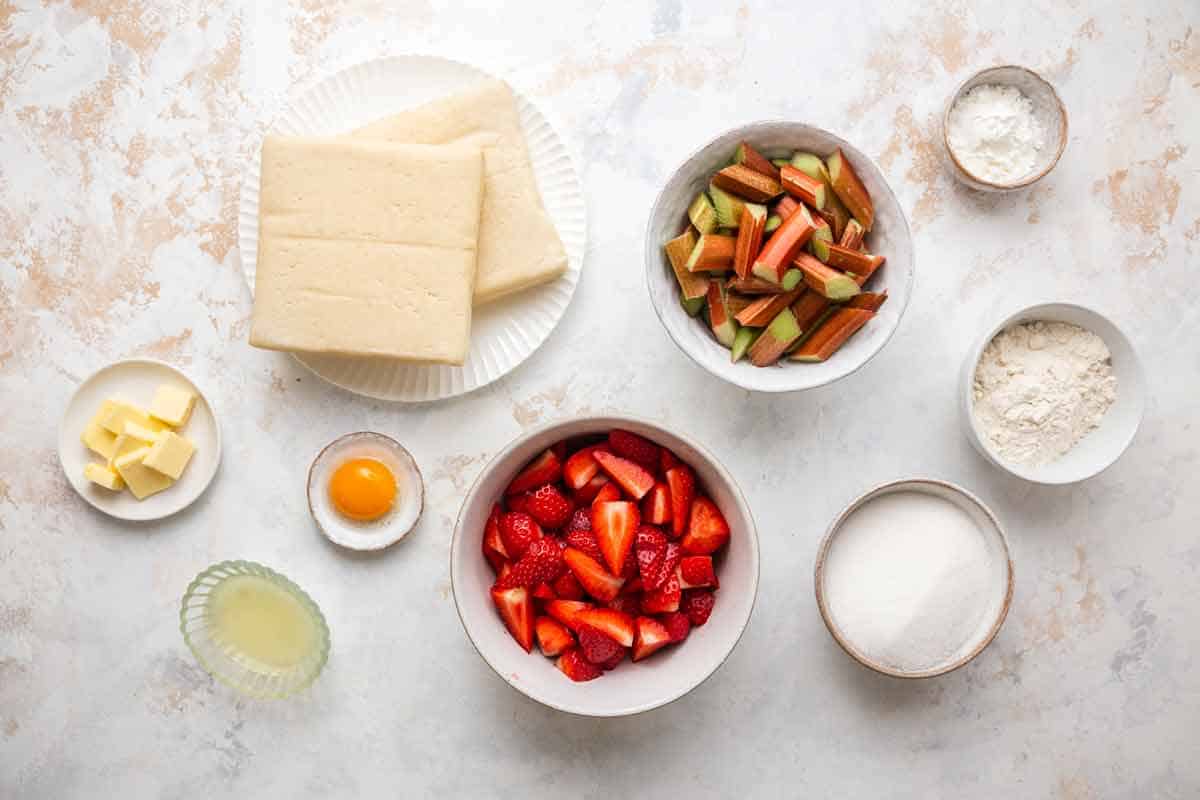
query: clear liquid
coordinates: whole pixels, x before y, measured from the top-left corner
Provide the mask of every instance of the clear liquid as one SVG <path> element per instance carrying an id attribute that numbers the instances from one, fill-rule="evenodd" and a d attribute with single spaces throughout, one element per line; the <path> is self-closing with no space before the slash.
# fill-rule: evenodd
<path id="1" fill-rule="evenodd" d="M 311 614 L 292 594 L 260 576 L 242 575 L 229 578 L 214 587 L 209 604 L 209 616 L 214 638 L 245 657 L 249 668 L 265 672 L 273 672 L 292 667 L 309 657 L 316 649 L 319 639 L 315 622 Z"/>

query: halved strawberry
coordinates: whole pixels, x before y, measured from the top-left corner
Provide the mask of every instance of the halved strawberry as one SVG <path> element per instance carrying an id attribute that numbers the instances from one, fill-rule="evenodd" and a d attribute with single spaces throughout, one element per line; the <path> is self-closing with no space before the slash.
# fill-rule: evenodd
<path id="1" fill-rule="evenodd" d="M 635 548 L 636 558 L 643 586 L 652 589 L 661 586 L 660 573 L 667 546 L 667 539 L 660 531 L 649 525 L 642 524 L 638 527 L 635 540 Z"/>
<path id="2" fill-rule="evenodd" d="M 681 610 L 686 613 L 692 626 L 697 627 L 704 625 L 711 615 L 715 602 L 715 598 L 711 591 L 701 589 L 696 589 L 686 592 L 681 605 Z"/>
<path id="3" fill-rule="evenodd" d="M 643 499 L 641 511 L 643 520 L 655 525 L 662 525 L 670 521 L 671 517 L 670 490 L 666 483 L 658 482 Z"/>
<path id="4" fill-rule="evenodd" d="M 640 577 L 637 577 L 627 580 L 621 591 L 621 594 L 629 594 L 640 593 L 644 588 Z"/>
<path id="5" fill-rule="evenodd" d="M 525 587 L 515 587 L 507 589 L 493 588 L 490 594 L 508 630 L 525 651 L 529 652 L 532 647 L 534 631 L 534 606 L 529 590 Z"/>
<path id="6" fill-rule="evenodd" d="M 528 513 L 528 509 L 530 504 L 530 492 L 523 492 L 506 498 L 505 503 L 507 510 L 511 512 L 521 512 Z"/>
<path id="7" fill-rule="evenodd" d="M 607 604 L 607 607 L 634 616 L 640 613 L 640 597 L 636 594 L 626 594 L 622 593 Z"/>
<path id="8" fill-rule="evenodd" d="M 588 446 L 571 455 L 563 465 L 563 481 L 567 487 L 573 490 L 580 490 L 599 472 L 599 464 L 592 455 L 598 446 Z"/>
<path id="9" fill-rule="evenodd" d="M 595 451 L 594 457 L 605 472 L 628 494 L 639 501 L 648 493 L 655 483 L 654 475 L 636 462 L 602 451 Z"/>
<path id="10" fill-rule="evenodd" d="M 550 600 L 557 599 L 557 595 L 554 591 L 551 584 L 547 583 L 542 583 L 537 585 L 532 594 L 534 598 L 542 600 Z"/>
<path id="11" fill-rule="evenodd" d="M 495 571 L 499 572 L 501 568 L 508 561 L 508 555 L 501 537 L 499 524 L 502 513 L 500 505 L 495 503 L 488 518 L 482 542 L 483 554 Z"/>
<path id="12" fill-rule="evenodd" d="M 607 572 L 601 564 L 578 549 L 569 547 L 562 553 L 568 567 L 586 592 L 602 602 L 609 602 L 618 595 L 624 579 L 614 576 Z"/>
<path id="13" fill-rule="evenodd" d="M 611 482 L 606 474 L 597 474 L 582 487 L 573 492 L 573 497 L 578 504 L 582 505 L 587 504 L 592 502 L 603 487 Z"/>
<path id="14" fill-rule="evenodd" d="M 559 456 L 555 454 L 553 450 L 546 450 L 518 474 L 510 484 L 506 491 L 506 495 L 514 495 L 537 487 L 543 484 L 552 483 L 558 480 L 562 473 L 562 464 Z"/>
<path id="15" fill-rule="evenodd" d="M 547 614 L 562 623 L 571 630 L 577 630 L 578 624 L 578 614 L 585 610 L 595 608 L 591 603 L 558 599 L 545 602 L 545 610 Z"/>
<path id="16" fill-rule="evenodd" d="M 688 529 L 681 542 L 682 549 L 689 555 L 706 555 L 717 551 L 729 541 L 730 529 L 725 519 L 715 504 L 708 497 L 698 496 L 692 502 Z"/>
<path id="17" fill-rule="evenodd" d="M 592 530 L 595 535 L 606 564 L 614 575 L 621 575 L 626 558 L 634 541 L 640 518 L 637 506 L 633 502 L 621 501 L 595 503 L 592 508 Z"/>
<path id="18" fill-rule="evenodd" d="M 620 644 L 607 634 L 588 624 L 580 624 L 578 638 L 580 650 L 588 661 L 594 664 L 600 665 L 611 660 L 614 656 L 623 655 L 624 651 Z"/>
<path id="19" fill-rule="evenodd" d="M 687 528 L 691 508 L 695 490 L 695 475 L 687 465 L 680 464 L 668 470 L 665 475 L 670 492 L 673 539 L 677 539 L 682 536 Z"/>
<path id="20" fill-rule="evenodd" d="M 529 494 L 527 512 L 541 525 L 546 528 L 557 529 L 566 524 L 574 510 L 573 506 L 554 484 L 546 484 L 538 488 Z"/>
<path id="21" fill-rule="evenodd" d="M 534 540 L 542 538 L 544 534 L 541 528 L 531 516 L 524 512 L 508 512 L 501 516 L 499 522 L 499 533 L 509 559 L 514 561 L 519 560 Z"/>
<path id="22" fill-rule="evenodd" d="M 577 616 L 578 622 L 582 625 L 587 625 L 597 629 L 611 637 L 624 647 L 632 646 L 634 635 L 634 621 L 632 616 L 610 608 L 593 608 L 580 611 Z"/>
<path id="23" fill-rule="evenodd" d="M 610 432 L 608 442 L 613 452 L 622 457 L 632 461 L 652 472 L 656 472 L 660 464 L 660 450 L 659 446 L 641 436 L 619 429 L 615 429 Z"/>
<path id="24" fill-rule="evenodd" d="M 718 582 L 712 562 L 711 556 L 688 556 L 681 559 L 679 565 L 679 571 L 680 585 L 682 589 L 705 587 L 718 587 Z"/>
<path id="25" fill-rule="evenodd" d="M 642 597 L 641 607 L 644 614 L 654 614 L 678 611 L 680 607 L 681 591 L 678 578 L 672 573 L 659 588 L 645 591 Z"/>
<path id="26" fill-rule="evenodd" d="M 567 440 L 561 440 L 553 444 L 549 448 L 556 456 L 561 461 L 567 457 L 568 449 Z"/>
<path id="27" fill-rule="evenodd" d="M 682 556 L 682 550 L 676 542 L 668 542 L 662 559 L 651 580 L 643 581 L 645 590 L 656 590 L 662 587 L 670 577 L 675 576 Z"/>
<path id="28" fill-rule="evenodd" d="M 591 531 L 591 513 L 590 508 L 576 508 L 566 526 L 564 533 L 568 535 L 576 530 Z"/>
<path id="29" fill-rule="evenodd" d="M 552 584 L 552 588 L 557 598 L 564 600 L 579 600 L 583 598 L 584 592 L 582 587 L 571 571 L 567 570 Z"/>
<path id="30" fill-rule="evenodd" d="M 610 671 L 620 665 L 628 651 L 624 648 L 620 648 L 611 658 L 604 662 L 597 664 L 603 671 Z"/>
<path id="31" fill-rule="evenodd" d="M 538 616 L 535 622 L 535 632 L 539 648 L 544 656 L 551 657 L 556 656 L 575 644 L 573 636 L 567 628 L 556 620 L 546 616 Z"/>
<path id="32" fill-rule="evenodd" d="M 578 682 L 588 681 L 599 677 L 602 673 L 600 668 L 587 661 L 577 648 L 572 648 L 565 651 L 560 655 L 556 664 L 559 670 L 572 680 Z"/>
<path id="33" fill-rule="evenodd" d="M 543 537 L 530 543 L 525 553 L 506 576 L 497 581 L 496 588 L 505 589 L 517 586 L 535 587 L 555 580 L 563 573 L 565 566 L 562 555 L 563 551 L 556 540 L 550 537 Z"/>
<path id="34" fill-rule="evenodd" d="M 670 636 L 671 643 L 677 643 L 686 639 L 690 631 L 691 625 L 690 621 L 685 613 L 679 612 L 672 612 L 660 616 L 659 619 L 667 630 Z"/>
<path id="35" fill-rule="evenodd" d="M 635 620 L 635 639 L 632 652 L 632 660 L 637 661 L 642 659 L 671 643 L 671 634 L 663 624 L 652 618 L 641 616 Z"/>
<path id="36" fill-rule="evenodd" d="M 621 499 L 621 491 L 615 482 L 610 481 L 603 484 L 590 503 L 593 507 L 600 503 L 617 501 Z"/>
<path id="37" fill-rule="evenodd" d="M 660 470 L 664 475 L 669 470 L 682 463 L 669 449 L 662 447 L 660 454 Z"/>

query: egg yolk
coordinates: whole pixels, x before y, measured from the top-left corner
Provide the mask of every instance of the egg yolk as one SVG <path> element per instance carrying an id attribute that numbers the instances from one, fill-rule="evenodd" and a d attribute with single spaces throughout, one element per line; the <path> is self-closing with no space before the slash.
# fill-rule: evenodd
<path id="1" fill-rule="evenodd" d="M 396 493 L 396 481 L 391 471 L 382 463 L 374 459 L 361 458 L 350 460 L 340 465 L 333 474 L 329 483 L 329 494 L 334 505 L 341 514 L 358 521 L 371 521 L 379 518 L 391 509 Z"/>

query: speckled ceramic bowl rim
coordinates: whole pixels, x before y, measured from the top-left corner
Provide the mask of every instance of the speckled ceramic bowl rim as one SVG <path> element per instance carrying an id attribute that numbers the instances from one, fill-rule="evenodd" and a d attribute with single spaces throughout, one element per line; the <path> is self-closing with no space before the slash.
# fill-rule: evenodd
<path id="1" fill-rule="evenodd" d="M 1014 572 L 1006 536 L 997 517 L 981 499 L 959 485 L 936 478 L 916 477 L 895 480 L 881 484 L 865 492 L 849 503 L 830 525 L 819 548 L 814 570 L 814 584 L 818 609 L 825 626 L 839 647 L 854 660 L 872 670 L 890 677 L 905 679 L 923 679 L 941 676 L 961 668 L 978 656 L 995 638 L 1007 617 L 1014 592 Z M 935 486 L 956 495 L 976 507 L 990 522 L 1001 545 L 1005 560 L 1007 579 L 1004 599 L 998 614 L 987 633 L 973 649 L 949 664 L 918 672 L 906 672 L 894 669 L 873 660 L 856 650 L 833 621 L 825 599 L 823 587 L 824 567 L 832 542 L 846 520 L 866 503 L 883 495 L 909 486 L 920 492 L 924 486 Z"/>
<path id="2" fill-rule="evenodd" d="M 223 561 L 212 564 L 197 574 L 189 584 L 180 602 L 179 629 L 190 651 L 206 672 L 240 695 L 261 700 L 272 700 L 285 699 L 311 686 L 322 673 L 328 660 L 332 645 L 330 629 L 322 611 L 310 595 L 286 575 L 259 562 L 241 559 Z M 321 643 L 319 656 L 309 675 L 301 682 L 282 693 L 264 694 L 250 692 L 233 678 L 207 660 L 193 643 L 188 626 L 188 602 L 209 574 L 243 565 L 260 570 L 268 575 L 269 579 L 281 585 L 298 599 L 304 607 L 312 613 L 319 624 Z"/>
<path id="3" fill-rule="evenodd" d="M 995 190 L 1008 191 L 1024 188 L 1034 184 L 1053 170 L 1063 155 L 1068 141 L 1069 128 L 1068 113 L 1065 106 L 1053 85 L 1041 75 L 1032 69 L 1020 65 L 1010 64 L 1000 64 L 980 70 L 962 81 L 951 95 L 945 106 L 942 121 L 942 140 L 946 151 L 953 165 L 957 171 L 971 181 Z M 1057 152 L 1049 164 L 1043 169 L 1017 181 L 1009 183 L 998 183 L 977 176 L 965 167 L 956 155 L 949 142 L 948 131 L 950 113 L 958 99 L 962 96 L 967 85 L 993 72 L 1004 69 L 1014 69 L 1026 73 L 1046 87 L 1055 102 L 1059 119 Z"/>
<path id="4" fill-rule="evenodd" d="M 551 421 L 525 431 L 498 451 L 481 470 L 466 495 L 455 523 L 450 552 L 451 587 L 457 615 L 471 645 L 488 666 L 509 685 L 524 696 L 558 711 L 576 716 L 593 718 L 634 716 L 665 706 L 684 697 L 699 687 L 720 670 L 740 642 L 753 615 L 761 571 L 757 528 L 749 504 L 731 473 L 712 453 L 689 436 L 668 427 L 663 423 L 636 416 L 618 413 L 604 413 L 592 415 L 580 415 Z M 463 537 L 463 518 L 471 504 L 478 501 L 477 493 L 484 480 L 510 452 L 529 440 L 560 427 L 579 422 L 594 422 L 615 427 L 627 421 L 664 431 L 678 438 L 704 456 L 727 486 L 748 521 L 753 565 L 750 588 L 750 605 L 736 635 L 713 669 L 698 681 L 660 700 L 608 713 L 593 713 L 565 707 L 530 694 L 511 680 L 507 674 L 489 659 L 477 643 L 465 618 L 458 597 L 454 565 Z"/>
<path id="5" fill-rule="evenodd" d="M 988 461 L 1013 476 L 1029 482 L 1045 485 L 1067 485 L 1080 482 L 1099 475 L 1120 460 L 1136 438 L 1145 414 L 1144 386 L 1145 378 L 1140 358 L 1132 342 L 1110 317 L 1091 307 L 1077 303 L 1054 301 L 1047 301 L 1024 306 L 1006 315 L 976 340 L 966 354 L 960 373 L 959 400 L 961 418 L 973 445 Z M 1129 367 L 1136 373 L 1139 393 L 1136 421 L 1113 457 L 1105 462 L 1097 462 L 1095 467 L 1061 480 L 1048 479 L 1037 468 L 1007 463 L 986 444 L 986 439 L 976 423 L 973 411 L 973 381 L 983 350 L 1001 332 L 1023 318 L 1057 321 L 1054 308 L 1070 308 L 1104 321 L 1110 326 L 1132 356 Z M 1042 312 L 1048 316 L 1039 317 Z"/>
<path id="6" fill-rule="evenodd" d="M 305 482 L 307 503 L 310 515 L 320 532 L 332 543 L 347 549 L 363 552 L 372 552 L 385 549 L 405 538 L 417 526 L 423 513 L 425 492 L 424 480 L 417 461 L 406 448 L 393 438 L 385 434 L 365 430 L 348 433 L 338 437 L 326 444 L 316 455 L 310 465 Z M 382 538 L 377 542 L 368 542 L 359 546 L 335 539 L 322 525 L 313 506 L 312 489 L 313 472 L 329 450 L 343 441 L 362 436 L 376 437 L 388 441 L 407 457 L 411 463 L 417 479 L 417 512 L 412 524 L 397 536 L 390 538 Z"/>
<path id="7" fill-rule="evenodd" d="M 868 155 L 845 139 L 817 125 L 795 120 L 776 118 L 755 121 L 727 129 L 712 137 L 690 152 L 663 181 L 647 218 L 644 237 L 645 282 L 652 306 L 660 323 L 676 347 L 704 371 L 748 391 L 779 393 L 805 391 L 825 386 L 851 376 L 865 366 L 886 348 L 898 330 L 912 298 L 915 282 L 916 250 L 907 216 L 884 173 Z M 838 142 L 839 146 L 849 147 L 866 159 L 881 177 L 884 188 L 898 210 L 904 236 L 913 252 L 912 265 L 907 277 L 907 289 L 903 303 L 896 316 L 896 322 L 881 340 L 876 348 L 858 363 L 846 372 L 812 384 L 793 388 L 771 389 L 749 386 L 739 381 L 731 374 L 718 374 L 693 355 L 685 344 L 678 339 L 664 318 L 662 308 L 654 300 L 650 272 L 654 269 L 662 269 L 658 256 L 662 244 L 651 241 L 651 227 L 664 201 L 665 188 L 695 159 L 716 140 L 737 132 L 743 132 L 747 138 L 752 138 L 754 130 L 764 125 L 801 124 L 818 130 Z"/>

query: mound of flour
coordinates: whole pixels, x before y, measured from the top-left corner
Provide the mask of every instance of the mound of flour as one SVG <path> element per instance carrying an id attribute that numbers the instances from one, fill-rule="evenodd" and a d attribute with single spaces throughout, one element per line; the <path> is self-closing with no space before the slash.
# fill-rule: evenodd
<path id="1" fill-rule="evenodd" d="M 1032 465 L 1048 463 L 1064 455 L 1097 426 L 1115 400 L 1117 383 L 1111 367 L 1111 354 L 1102 339 L 1091 331 L 1069 323 L 1035 321 L 1018 324 L 999 333 L 985 348 L 975 372 L 973 413 L 979 428 L 992 450 L 1007 462 Z"/>

